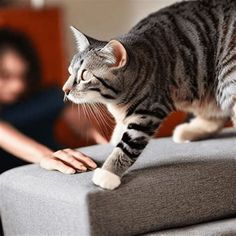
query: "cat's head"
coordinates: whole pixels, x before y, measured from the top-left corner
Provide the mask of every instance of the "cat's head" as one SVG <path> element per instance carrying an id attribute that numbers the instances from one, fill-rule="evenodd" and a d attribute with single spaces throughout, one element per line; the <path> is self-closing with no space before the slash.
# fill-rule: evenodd
<path id="1" fill-rule="evenodd" d="M 112 40 L 108 42 L 99 41 L 86 36 L 72 26 L 71 28 L 76 40 L 78 52 L 74 56 L 71 62 L 68 70 L 70 75 L 63 87 L 63 90 L 67 99 L 77 104 L 84 103 L 111 103 L 119 101 L 124 85 L 122 80 L 118 76 L 126 65 L 128 57 L 127 56 L 127 52 L 123 45 L 118 40 Z"/>

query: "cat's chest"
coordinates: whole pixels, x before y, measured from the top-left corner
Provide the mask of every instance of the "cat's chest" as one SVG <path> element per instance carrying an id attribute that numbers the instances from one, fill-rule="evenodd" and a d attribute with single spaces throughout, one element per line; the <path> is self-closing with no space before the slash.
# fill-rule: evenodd
<path id="1" fill-rule="evenodd" d="M 126 109 L 127 111 L 126 107 L 123 106 L 123 107 L 115 105 L 108 104 L 107 107 L 108 111 L 112 114 L 115 119 L 116 123 L 123 123 L 125 119 L 126 115 Z"/>
<path id="2" fill-rule="evenodd" d="M 126 130 L 127 126 L 126 117 L 126 109 L 125 107 L 121 107 L 112 105 L 107 105 L 107 108 L 111 114 L 112 114 L 115 119 L 116 123 L 116 125 L 111 138 L 110 143 L 114 145 L 115 146 L 117 145 L 122 137 L 122 136 Z"/>

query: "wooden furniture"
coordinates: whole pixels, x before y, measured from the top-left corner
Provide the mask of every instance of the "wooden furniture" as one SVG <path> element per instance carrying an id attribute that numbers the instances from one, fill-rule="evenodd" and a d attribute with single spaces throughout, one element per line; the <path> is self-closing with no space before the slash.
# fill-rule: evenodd
<path id="1" fill-rule="evenodd" d="M 65 59 L 66 59 L 63 33 L 62 20 L 62 11 L 58 8 L 52 8 L 40 10 L 36 10 L 25 8 L 0 8 L 0 27 L 8 27 L 22 31 L 30 37 L 34 43 L 37 49 L 40 56 L 42 65 L 43 73 L 43 84 L 48 85 L 57 84 L 62 85 L 67 75 Z"/>

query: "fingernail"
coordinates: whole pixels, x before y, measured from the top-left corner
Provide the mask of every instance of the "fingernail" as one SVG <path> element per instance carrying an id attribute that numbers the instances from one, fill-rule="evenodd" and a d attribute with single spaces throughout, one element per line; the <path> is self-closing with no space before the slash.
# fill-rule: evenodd
<path id="1" fill-rule="evenodd" d="M 94 168 L 98 167 L 97 166 L 97 164 L 95 163 L 91 163 L 91 167 Z"/>
<path id="2" fill-rule="evenodd" d="M 76 171 L 73 169 L 69 169 L 65 172 L 69 174 L 74 174 Z"/>
<path id="3" fill-rule="evenodd" d="M 87 168 L 85 166 L 81 166 L 81 170 L 83 171 L 87 171 Z"/>

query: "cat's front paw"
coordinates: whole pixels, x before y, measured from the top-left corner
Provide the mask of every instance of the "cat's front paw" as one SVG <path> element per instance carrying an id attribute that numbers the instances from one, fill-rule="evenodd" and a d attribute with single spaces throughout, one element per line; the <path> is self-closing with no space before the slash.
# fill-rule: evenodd
<path id="1" fill-rule="evenodd" d="M 99 186 L 105 189 L 113 190 L 119 186 L 121 182 L 120 177 L 111 172 L 104 169 L 98 168 L 94 171 L 93 179 L 92 180 L 94 184 Z"/>
<path id="2" fill-rule="evenodd" d="M 173 133 L 173 141 L 177 143 L 187 143 L 193 140 L 194 140 L 194 132 L 192 132 L 191 128 L 189 124 L 190 123 L 183 123 L 185 124 L 178 125 L 175 129 Z"/>

